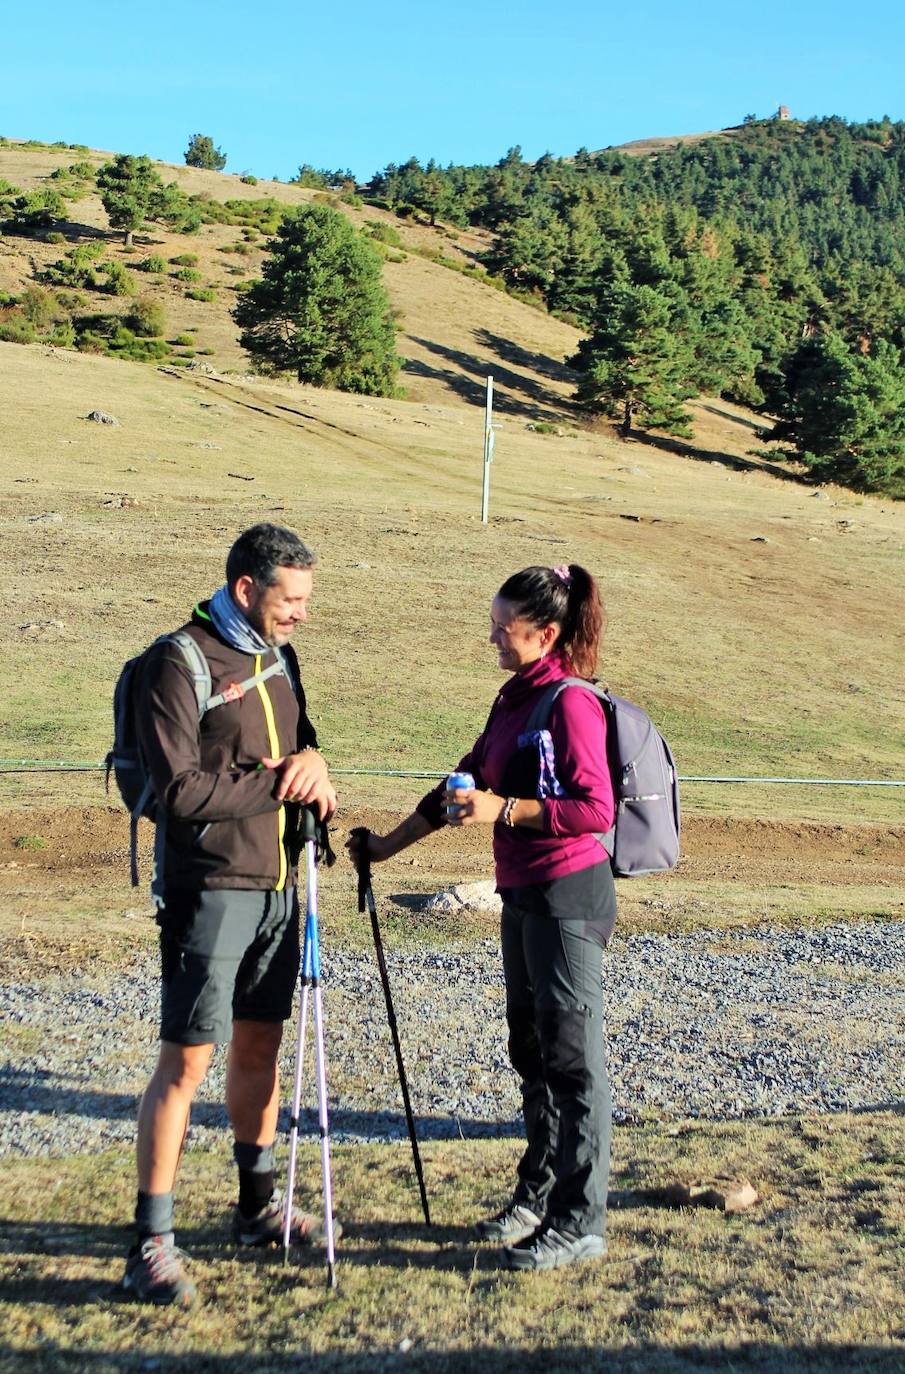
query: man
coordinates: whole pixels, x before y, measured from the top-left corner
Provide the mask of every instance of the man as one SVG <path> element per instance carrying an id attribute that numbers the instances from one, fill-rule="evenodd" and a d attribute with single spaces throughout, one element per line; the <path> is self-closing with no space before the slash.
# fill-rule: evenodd
<path id="1" fill-rule="evenodd" d="M 282 1236 L 285 1203 L 274 1185 L 273 1151 L 279 1104 L 277 1060 L 284 1022 L 291 1012 L 299 964 L 299 922 L 294 873 L 299 803 L 313 805 L 323 820 L 335 811 L 336 797 L 308 715 L 296 655 L 288 644 L 296 625 L 306 620 L 315 556 L 294 533 L 270 524 L 258 524 L 241 535 L 228 554 L 225 586 L 194 610 L 186 629 L 210 665 L 213 702 L 200 721 L 192 670 L 176 644 L 154 644 L 141 668 L 136 691 L 137 733 L 159 804 L 155 883 L 162 967 L 161 1045 L 157 1065 L 141 1102 L 138 1116 L 136 1242 L 128 1257 L 123 1286 L 145 1301 L 190 1306 L 196 1294 L 174 1242 L 174 1186 L 193 1096 L 204 1077 L 215 1045 L 229 1042 L 226 1095 L 240 1182 L 232 1232 L 239 1245 L 264 1245 Z M 291 1234 L 297 1243 L 323 1239 L 319 1222 L 294 1210 Z"/>

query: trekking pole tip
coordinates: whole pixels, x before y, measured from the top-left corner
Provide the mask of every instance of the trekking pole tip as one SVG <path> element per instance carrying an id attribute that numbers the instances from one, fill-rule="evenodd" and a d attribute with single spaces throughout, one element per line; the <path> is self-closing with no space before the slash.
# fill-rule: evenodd
<path id="1" fill-rule="evenodd" d="M 331 1260 L 327 1266 L 327 1278 L 326 1285 L 329 1290 L 334 1290 L 338 1287 L 335 1266 L 335 1265 Z"/>

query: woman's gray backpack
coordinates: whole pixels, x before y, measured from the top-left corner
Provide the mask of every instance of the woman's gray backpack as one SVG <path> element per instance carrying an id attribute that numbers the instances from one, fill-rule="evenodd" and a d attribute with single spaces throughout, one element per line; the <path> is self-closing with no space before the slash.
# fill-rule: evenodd
<path id="1" fill-rule="evenodd" d="M 638 877 L 667 871 L 675 867 L 679 857 L 680 811 L 677 773 L 670 748 L 643 709 L 584 678 L 568 677 L 551 684 L 540 697 L 527 724 L 526 732 L 547 730 L 553 704 L 561 692 L 573 686 L 591 692 L 602 702 L 606 720 L 607 755 L 616 805 L 615 825 L 607 834 L 597 836 L 610 855 L 613 872 L 618 877 Z"/>

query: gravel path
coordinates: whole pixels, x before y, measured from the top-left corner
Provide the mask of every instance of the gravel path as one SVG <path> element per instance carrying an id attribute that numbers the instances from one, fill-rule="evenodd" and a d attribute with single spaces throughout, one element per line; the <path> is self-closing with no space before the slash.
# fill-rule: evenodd
<path id="1" fill-rule="evenodd" d="M 644 1112 L 663 1118 L 728 1118 L 868 1107 L 902 1101 L 905 1057 L 905 922 L 841 924 L 814 931 L 701 932 L 676 937 L 638 935 L 619 940 L 603 957 L 610 1061 L 616 1120 Z M 151 955 L 128 970 L 110 975 L 86 968 L 34 983 L 0 985 L 0 1155 L 55 1156 L 132 1144 L 136 1103 L 156 1057 L 157 965 Z M 473 948 L 388 955 L 388 966 L 414 1107 L 423 1139 L 520 1133 L 518 1085 L 506 1059 L 501 964 L 495 940 Z M 382 991 L 373 954 L 322 951 L 332 1133 L 335 1140 L 384 1140 L 404 1137 L 405 1131 Z M 219 1050 L 193 1113 L 192 1140 L 203 1145 L 222 1137 L 224 1053 Z M 304 1095 L 306 1131 L 315 1129 L 311 1041 Z M 284 1071 L 291 1076 L 295 1030 L 288 1035 Z"/>

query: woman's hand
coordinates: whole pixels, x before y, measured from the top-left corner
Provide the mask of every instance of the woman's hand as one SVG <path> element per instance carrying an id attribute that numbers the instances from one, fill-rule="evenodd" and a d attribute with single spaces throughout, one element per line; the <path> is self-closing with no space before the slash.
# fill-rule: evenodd
<path id="1" fill-rule="evenodd" d="M 474 789 L 458 789 L 447 793 L 447 820 L 451 826 L 465 826 L 475 824 L 494 824 L 500 819 L 505 805 L 505 799 L 491 792 Z"/>
<path id="2" fill-rule="evenodd" d="M 346 847 L 351 861 L 357 870 L 363 856 L 363 844 L 366 845 L 367 858 L 371 864 L 382 862 L 391 856 L 392 850 L 387 846 L 385 837 L 376 834 L 365 829 L 362 833 L 352 833 L 346 843 Z"/>
<path id="3" fill-rule="evenodd" d="M 433 827 L 416 811 L 410 815 L 393 830 L 384 836 L 364 829 L 364 835 L 367 845 L 367 855 L 371 863 L 377 863 L 385 861 L 429 834 Z M 357 867 L 362 856 L 362 836 L 352 832 L 345 846 L 352 862 Z"/>

